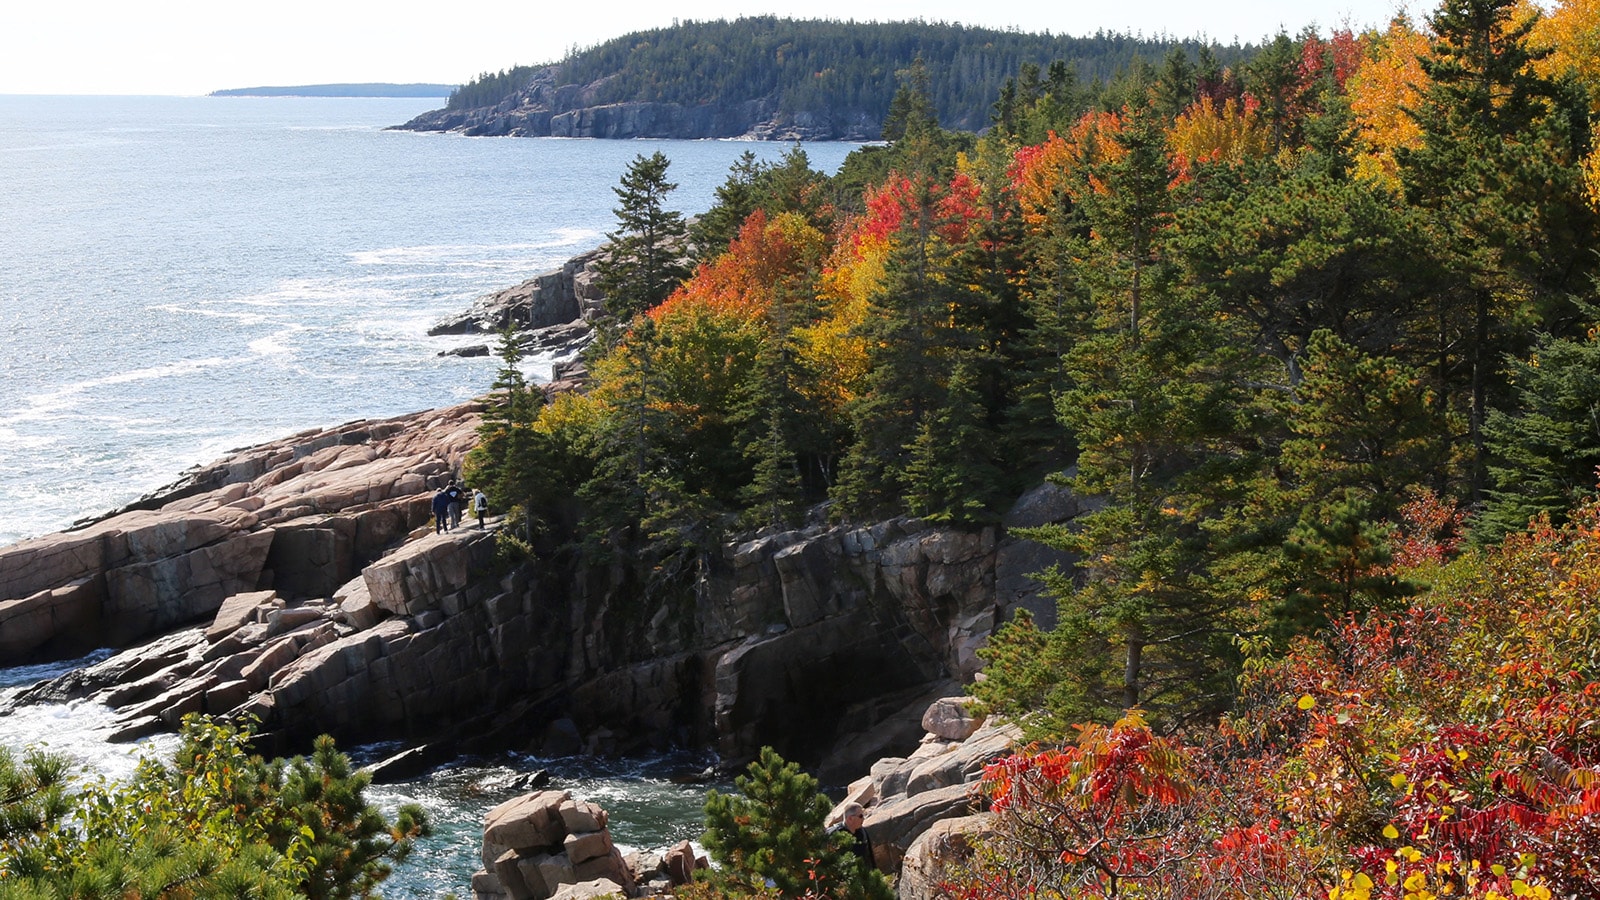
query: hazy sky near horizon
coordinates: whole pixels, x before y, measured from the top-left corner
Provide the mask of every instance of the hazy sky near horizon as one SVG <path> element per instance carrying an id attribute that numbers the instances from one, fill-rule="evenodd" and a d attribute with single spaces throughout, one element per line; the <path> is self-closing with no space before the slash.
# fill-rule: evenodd
<path id="1" fill-rule="evenodd" d="M 219 3 L 214 0 L 22 0 L 0 4 L 0 34 L 6 37 L 0 57 L 0 94 L 202 94 L 222 88 L 352 82 L 461 83 L 484 71 L 555 61 L 573 47 L 587 47 L 632 31 L 671 25 L 675 19 L 712 19 L 754 15 L 887 21 L 913 18 L 1082 36 L 1101 30 L 1187 37 L 1203 34 L 1220 41 L 1256 41 L 1283 28 L 1292 33 L 1314 23 L 1325 33 L 1333 26 L 1380 26 L 1404 8 L 1416 16 L 1433 8 L 1413 0 L 1305 0 L 1293 3 L 1252 0 L 1200 3 L 1189 0 L 1149 0 L 985 3 L 962 0 L 686 0 L 675 3 L 646 3 L 639 0 L 545 3 L 482 0 L 459 7 L 411 0 L 280 0 L 268 3 Z"/>

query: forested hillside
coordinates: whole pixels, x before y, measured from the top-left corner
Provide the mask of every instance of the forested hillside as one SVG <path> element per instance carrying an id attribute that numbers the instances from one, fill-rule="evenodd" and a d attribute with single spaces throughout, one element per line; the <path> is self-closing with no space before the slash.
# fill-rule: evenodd
<path id="1" fill-rule="evenodd" d="M 981 699 L 1026 724 L 1048 749 L 997 767 L 989 782 L 1001 816 L 998 849 L 952 887 L 960 896 L 1183 897 L 1595 897 L 1600 826 L 1600 615 L 1592 569 L 1600 412 L 1599 202 L 1600 14 L 1593 0 L 1563 0 L 1547 14 L 1507 0 L 1447 0 L 1427 18 L 1361 34 L 1281 36 L 1241 66 L 1214 68 L 1197 54 L 1175 53 L 1091 91 L 1075 79 L 1025 76 L 999 84 L 983 138 L 939 127 L 939 72 L 906 80 L 894 102 L 894 144 L 858 151 L 832 179 L 811 171 L 798 147 L 781 165 L 740 164 L 692 234 L 698 266 L 681 281 L 660 248 L 686 229 L 668 210 L 669 161 L 641 158 L 619 190 L 611 324 L 590 359 L 591 389 L 546 404 L 507 366 L 474 474 L 524 511 L 533 550 L 637 564 L 642 597 L 690 594 L 719 542 L 763 528 L 904 514 L 976 526 L 995 522 L 1021 490 L 1046 476 L 1097 502 L 1069 525 L 1034 530 L 1033 538 L 1078 554 L 1075 570 L 1043 573 L 1060 607 L 1053 629 L 1019 618 L 992 641 Z"/>
<path id="2" fill-rule="evenodd" d="M 678 24 L 674 27 L 630 34 L 569 55 L 556 66 L 559 84 L 593 87 L 584 102 L 591 106 L 629 102 L 678 104 L 686 107 L 727 106 L 769 97 L 780 114 L 827 113 L 835 117 L 862 116 L 881 123 L 887 116 L 899 73 L 920 57 L 927 68 L 929 96 L 942 123 L 949 128 L 976 131 L 988 125 L 990 107 L 1004 82 L 1030 65 L 1040 72 L 1059 59 L 1066 67 L 1060 75 L 1087 85 L 1130 67 L 1136 60 L 1159 61 L 1175 46 L 1200 59 L 1202 67 L 1228 65 L 1245 57 L 1251 49 L 1192 40 L 1149 39 L 1106 33 L 1080 38 L 918 22 L 874 23 L 792 20 L 768 16 Z M 453 92 L 447 108 L 459 110 L 498 105 L 529 86 L 543 67 L 521 66 L 498 73 L 487 73 Z"/>

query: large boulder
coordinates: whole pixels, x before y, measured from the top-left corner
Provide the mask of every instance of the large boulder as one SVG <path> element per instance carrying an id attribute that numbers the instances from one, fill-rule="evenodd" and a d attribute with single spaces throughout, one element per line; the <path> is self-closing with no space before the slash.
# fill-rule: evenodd
<path id="1" fill-rule="evenodd" d="M 963 696 L 942 698 L 928 707 L 921 720 L 922 727 L 929 733 L 947 741 L 964 741 L 981 727 L 983 718 L 972 712 L 976 702 L 972 697 Z"/>
<path id="2" fill-rule="evenodd" d="M 864 823 L 872 842 L 876 863 L 879 869 L 888 872 L 897 871 L 904 856 L 913 842 L 935 823 L 942 820 L 966 815 L 981 807 L 981 799 L 976 796 L 970 784 L 955 784 L 922 792 L 915 795 L 900 795 L 881 803 L 870 810 Z"/>
<path id="3" fill-rule="evenodd" d="M 978 844 L 992 833 L 992 815 L 988 813 L 938 820 L 912 842 L 903 859 L 896 888 L 898 900 L 938 900 L 948 895 L 939 887 L 952 871 L 972 858 Z"/>
<path id="4" fill-rule="evenodd" d="M 495 542 L 494 533 L 469 529 L 431 535 L 405 545 L 394 553 L 367 567 L 362 573 L 371 602 L 379 608 L 396 615 L 415 616 L 431 610 L 454 611 L 451 607 L 457 596 L 472 585 L 476 571 L 492 560 Z"/>
<path id="5" fill-rule="evenodd" d="M 595 804 L 573 800 L 568 791 L 544 791 L 516 797 L 493 808 L 485 818 L 481 856 L 485 868 L 473 878 L 473 891 L 479 900 L 502 896 L 518 900 L 549 900 L 552 896 L 585 897 L 615 893 L 626 897 L 634 885 L 634 876 L 615 846 L 606 827 L 607 813 Z"/>
<path id="6" fill-rule="evenodd" d="M 962 740 L 948 739 L 930 732 L 915 752 L 904 758 L 883 758 L 873 765 L 869 776 L 854 783 L 830 815 L 829 822 L 838 821 L 846 804 L 859 803 L 868 811 L 864 825 L 871 840 L 878 868 L 889 873 L 899 871 L 904 859 L 918 839 L 938 822 L 984 811 L 985 800 L 977 788 L 985 767 L 994 760 L 1010 753 L 1022 737 L 1019 727 L 991 718 Z M 951 707 L 965 708 L 965 698 L 942 698 L 929 706 L 924 720 L 937 724 L 949 720 Z"/>

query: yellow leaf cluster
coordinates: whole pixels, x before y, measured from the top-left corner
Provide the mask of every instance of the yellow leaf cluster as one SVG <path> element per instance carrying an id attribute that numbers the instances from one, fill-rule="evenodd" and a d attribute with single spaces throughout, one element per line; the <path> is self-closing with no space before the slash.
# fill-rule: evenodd
<path id="1" fill-rule="evenodd" d="M 1562 0 L 1537 22 L 1529 37 L 1531 46 L 1550 49 L 1550 54 L 1535 64 L 1541 74 L 1549 77 L 1574 76 L 1588 90 L 1591 102 L 1591 113 L 1600 114 L 1600 0 Z"/>
<path id="2" fill-rule="evenodd" d="M 1235 162 L 1266 155 L 1271 135 L 1260 121 L 1254 110 L 1245 110 L 1231 97 L 1219 109 L 1211 97 L 1203 97 L 1200 102 L 1181 114 L 1171 129 L 1169 140 L 1172 150 L 1187 162 L 1216 161 Z"/>
<path id="3" fill-rule="evenodd" d="M 1391 186 L 1398 186 L 1399 181 L 1395 153 L 1397 149 L 1419 147 L 1423 136 L 1420 126 L 1405 110 L 1417 108 L 1428 80 L 1420 63 L 1430 52 L 1429 37 L 1398 17 L 1383 34 L 1369 34 L 1364 38 L 1366 59 L 1346 84 L 1356 123 L 1359 151 L 1356 170 L 1357 176 Z"/>
<path id="4" fill-rule="evenodd" d="M 888 240 L 858 233 L 855 240 L 842 242 L 825 268 L 821 281 L 820 295 L 826 307 L 822 318 L 814 324 L 797 330 L 800 355 L 808 370 L 817 376 L 802 389 L 810 400 L 823 409 L 838 414 L 860 392 L 868 369 L 867 347 L 857 332 L 867 313 L 870 298 L 883 282 L 889 251 Z"/>
<path id="5" fill-rule="evenodd" d="M 1534 47 L 1548 49 L 1550 53 L 1536 63 L 1539 72 L 1549 77 L 1574 77 L 1586 90 L 1590 100 L 1591 116 L 1600 117 L 1600 0 L 1562 0 L 1537 22 L 1528 39 Z M 1597 124 L 1591 144 L 1595 149 L 1584 161 L 1584 177 L 1587 199 L 1593 208 L 1600 209 L 1600 124 Z"/>
<path id="6" fill-rule="evenodd" d="M 1600 124 L 1597 124 L 1591 143 L 1596 149 L 1584 160 L 1584 181 L 1587 199 L 1593 208 L 1600 210 Z"/>

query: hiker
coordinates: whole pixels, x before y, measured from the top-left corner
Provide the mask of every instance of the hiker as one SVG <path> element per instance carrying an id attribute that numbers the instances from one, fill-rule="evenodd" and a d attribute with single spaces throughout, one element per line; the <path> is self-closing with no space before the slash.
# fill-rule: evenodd
<path id="1" fill-rule="evenodd" d="M 475 489 L 473 497 L 473 507 L 481 530 L 485 527 L 484 520 L 487 509 L 488 503 L 487 497 L 481 489 Z"/>
<path id="2" fill-rule="evenodd" d="M 435 518 L 436 534 L 442 533 L 446 528 L 451 501 L 449 496 L 448 489 L 442 489 L 433 496 L 432 507 Z"/>
<path id="3" fill-rule="evenodd" d="M 449 527 L 453 529 L 459 527 L 462 515 L 462 505 L 463 495 L 461 487 L 452 480 L 445 490 L 449 499 L 448 508 L 450 522 Z"/>

